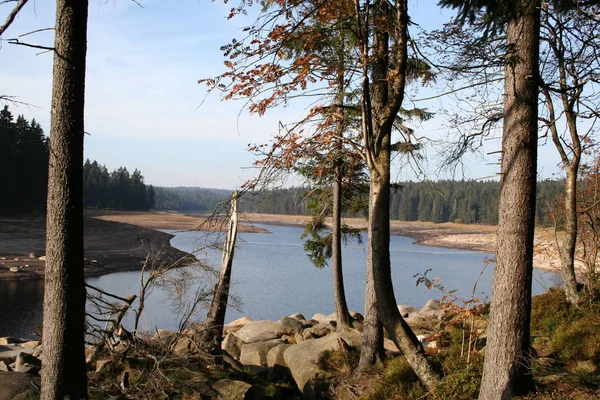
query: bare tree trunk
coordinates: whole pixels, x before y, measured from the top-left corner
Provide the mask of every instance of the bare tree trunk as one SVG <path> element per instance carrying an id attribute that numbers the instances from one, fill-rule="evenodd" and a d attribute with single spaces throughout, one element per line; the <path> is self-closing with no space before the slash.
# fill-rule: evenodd
<path id="1" fill-rule="evenodd" d="M 41 375 L 41 400 L 67 399 L 87 399 L 87 384 L 84 345 L 86 295 L 85 290 L 83 261 L 83 163 L 86 44 L 88 0 L 57 0 L 56 11 L 55 42 L 52 103 L 48 196 L 47 201 L 46 254 L 43 337 L 44 347 Z"/>
<path id="2" fill-rule="evenodd" d="M 207 346 L 209 353 L 218 356 L 222 354 L 221 345 L 223 337 L 223 329 L 228 301 L 233 259 L 237 235 L 238 222 L 237 205 L 238 192 L 237 191 L 232 195 L 231 206 L 231 212 L 228 231 L 224 245 L 221 271 L 219 280 L 216 285 L 213 297 L 206 320 L 203 324 L 205 330 L 203 334 L 203 344 Z"/>
<path id="3" fill-rule="evenodd" d="M 577 200 L 577 169 L 573 168 L 574 164 L 570 164 L 567 168 L 567 175 L 565 185 L 565 236 L 563 240 L 563 248 L 561 254 L 561 274 L 564 285 L 565 297 L 570 304 L 577 304 L 579 301 L 579 296 L 575 271 L 575 252 L 577 239 L 578 229 Z"/>
<path id="4" fill-rule="evenodd" d="M 507 29 L 507 46 L 508 50 L 505 71 L 504 118 L 502 150 L 502 169 L 497 249 L 491 308 L 488 329 L 489 334 L 479 398 L 488 400 L 509 399 L 526 393 L 533 389 L 530 354 L 530 323 L 533 243 L 536 194 L 538 91 L 535 79 L 538 75 L 539 33 L 539 10 L 537 0 L 518 0 L 516 6 L 515 16 L 509 19 Z"/>
<path id="5" fill-rule="evenodd" d="M 341 200 L 342 170 L 341 161 L 338 156 L 334 173 L 333 194 L 332 227 L 332 266 L 335 308 L 337 320 L 337 330 L 342 330 L 350 327 L 350 317 L 345 294 L 343 278 L 341 224 Z"/>

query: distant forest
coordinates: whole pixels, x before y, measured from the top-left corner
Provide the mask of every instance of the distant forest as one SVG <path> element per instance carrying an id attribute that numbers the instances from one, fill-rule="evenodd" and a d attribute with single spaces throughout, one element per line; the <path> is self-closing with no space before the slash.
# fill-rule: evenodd
<path id="1" fill-rule="evenodd" d="M 35 212 L 44 213 L 46 206 L 49 150 L 49 138 L 45 136 L 42 127 L 33 119 L 30 123 L 21 114 L 15 120 L 7 105 L 0 112 L 0 185 L 0 214 Z M 94 208 L 106 208 L 122 210 L 148 210 L 154 206 L 154 190 L 152 186 L 145 185 L 143 176 L 137 169 L 131 174 L 123 166 L 109 174 L 106 167 L 95 161 L 86 160 L 84 167 L 84 206 Z"/>
<path id="2" fill-rule="evenodd" d="M 390 217 L 394 220 L 410 221 L 451 222 L 470 224 L 483 224 L 496 225 L 498 221 L 498 203 L 500 184 L 496 181 L 448 181 L 431 182 L 402 182 L 394 185 L 390 203 Z M 226 190 L 195 188 L 169 188 L 161 187 L 156 189 L 156 208 L 183 211 L 212 211 L 217 204 L 226 200 L 232 192 Z M 239 207 L 240 211 L 245 212 L 297 215 L 309 215 L 305 198 L 308 188 L 288 188 L 286 189 L 276 189 L 255 194 L 242 201 Z M 542 181 L 538 182 L 537 223 L 543 225 L 553 224 L 550 212 L 555 201 L 562 192 L 562 181 Z M 354 216 L 365 217 L 367 212 L 365 207 L 364 214 Z"/>

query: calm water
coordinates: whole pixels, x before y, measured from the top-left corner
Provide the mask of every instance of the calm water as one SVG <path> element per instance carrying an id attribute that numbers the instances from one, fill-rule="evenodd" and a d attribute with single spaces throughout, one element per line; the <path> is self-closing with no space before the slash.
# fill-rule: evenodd
<path id="1" fill-rule="evenodd" d="M 318 270 L 311 264 L 303 250 L 301 238 L 302 228 L 297 227 L 261 225 L 273 234 L 242 233 L 239 238 L 234 261 L 231 294 L 240 301 L 237 309 L 227 309 L 227 322 L 248 315 L 256 320 L 265 319 L 277 320 L 283 316 L 299 312 L 308 318 L 315 313 L 331 314 L 334 310 L 330 267 Z M 448 290 L 457 290 L 457 297 L 469 298 L 475 282 L 491 254 L 416 245 L 410 237 L 392 236 L 390 243 L 393 279 L 397 303 L 422 307 L 428 299 L 441 297 L 443 293 L 416 284 L 416 275 L 431 269 L 427 277 L 440 279 L 440 283 Z M 41 314 L 43 283 L 26 282 L 0 282 L 0 336 L 11 335 L 30 337 L 38 330 Z M 347 298 L 350 309 L 362 312 L 364 304 L 366 251 L 363 245 L 353 242 L 344 247 L 344 276 Z M 147 301 L 146 310 L 141 320 L 141 327 L 152 331 L 156 328 L 176 329 L 181 318 L 168 291 L 156 287 Z M 89 279 L 89 283 L 116 294 L 126 296 L 139 293 L 140 272 L 123 272 Z M 194 251 L 215 240 L 202 233 L 169 231 L 175 235 L 171 242 L 173 246 L 186 251 Z M 190 300 L 198 287 L 213 288 L 215 275 L 204 272 L 199 268 L 191 267 L 184 269 L 194 277 L 185 279 L 191 286 L 185 297 Z M 556 274 L 544 273 L 535 270 L 533 294 L 542 293 L 546 288 L 556 285 L 559 280 Z M 491 296 L 493 263 L 485 268 L 476 290 L 476 297 L 485 298 Z M 220 252 L 212 249 L 199 250 L 196 257 L 217 268 L 220 264 Z M 196 320 L 202 320 L 206 313 L 204 308 L 196 313 Z M 173 274 L 181 274 L 181 269 Z"/>

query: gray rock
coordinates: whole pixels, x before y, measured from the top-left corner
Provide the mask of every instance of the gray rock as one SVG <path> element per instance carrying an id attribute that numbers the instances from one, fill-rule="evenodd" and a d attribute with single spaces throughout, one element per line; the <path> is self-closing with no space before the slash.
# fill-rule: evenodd
<path id="1" fill-rule="evenodd" d="M 0 400 L 35 400 L 39 399 L 39 391 L 35 389 L 40 387 L 40 376 L 29 374 L 17 374 L 9 372 L 0 372 Z"/>
<path id="2" fill-rule="evenodd" d="M 306 340 L 314 338 L 319 338 L 327 335 L 336 329 L 332 325 L 324 323 L 320 323 L 320 324 L 304 330 L 303 334 L 303 338 Z"/>
<path id="3" fill-rule="evenodd" d="M 442 309 L 440 301 L 436 299 L 432 299 L 428 301 L 427 302 L 421 311 L 441 311 Z"/>
<path id="4" fill-rule="evenodd" d="M 222 350 L 226 351 L 229 355 L 238 360 L 240 359 L 241 349 L 245 342 L 233 334 L 232 333 L 228 333 L 223 340 L 221 344 Z"/>
<path id="5" fill-rule="evenodd" d="M 12 370 L 9 366 L 9 365 L 10 364 L 5 361 L 0 361 L 0 371 L 9 372 L 13 371 Z"/>
<path id="6" fill-rule="evenodd" d="M 419 313 L 413 313 L 407 318 L 405 320 L 413 329 L 417 329 L 434 330 L 439 322 L 436 317 L 433 317 L 422 315 L 420 311 Z"/>
<path id="7" fill-rule="evenodd" d="M 213 384 L 213 388 L 218 394 L 215 399 L 222 400 L 242 400 L 249 399 L 253 397 L 253 389 L 252 385 L 245 382 L 226 379 L 223 379 Z"/>
<path id="8" fill-rule="evenodd" d="M 183 336 L 185 337 L 180 337 L 175 343 L 173 349 L 173 353 L 180 355 L 182 355 L 191 354 L 195 349 L 195 345 L 191 339 L 187 337 Z"/>
<path id="9" fill-rule="evenodd" d="M 303 342 L 304 340 L 302 333 L 296 333 L 294 336 L 294 337 L 296 344 Z"/>
<path id="10" fill-rule="evenodd" d="M 285 381 L 289 380 L 289 370 L 286 363 L 283 355 L 286 349 L 294 345 L 288 344 L 280 344 L 270 349 L 267 355 L 267 366 L 269 370 L 267 377 L 268 381 Z"/>
<path id="11" fill-rule="evenodd" d="M 255 342 L 244 344 L 241 348 L 240 361 L 241 365 L 250 366 L 267 367 L 267 356 L 269 352 L 272 348 L 281 344 L 281 341 L 278 339 L 271 340 L 262 342 Z"/>
<path id="12" fill-rule="evenodd" d="M 235 335 L 246 343 L 251 343 L 259 341 L 265 341 L 274 339 L 280 337 L 281 325 L 273 321 L 266 320 L 264 321 L 258 321 L 250 322 L 235 333 Z"/>
<path id="13" fill-rule="evenodd" d="M 301 321 L 305 320 L 305 318 L 302 314 L 298 313 L 288 316 L 291 318 L 295 319 L 299 321 Z"/>
<path id="14" fill-rule="evenodd" d="M 0 345 L 8 345 L 19 344 L 23 342 L 23 340 L 19 338 L 13 337 L 0 337 Z"/>
<path id="15" fill-rule="evenodd" d="M 38 373 L 41 367 L 41 360 L 27 353 L 21 352 L 17 357 L 15 363 L 15 371 L 22 373 L 29 373 L 34 374 Z"/>
<path id="16" fill-rule="evenodd" d="M 176 333 L 172 331 L 164 329 L 158 329 L 153 337 L 153 339 L 157 341 L 166 346 L 170 345 L 173 340 L 176 336 Z"/>
<path id="17" fill-rule="evenodd" d="M 336 321 L 336 315 L 337 314 L 333 313 L 329 315 L 326 315 L 318 313 L 316 315 L 315 313 L 311 319 L 314 320 L 318 321 L 320 323 L 328 323 L 332 321 Z"/>
<path id="18" fill-rule="evenodd" d="M 237 319 L 226 325 L 225 325 L 223 329 L 224 335 L 231 332 L 231 333 L 239 331 L 242 328 L 253 321 L 251 318 L 247 317 L 243 317 L 238 319 Z"/>
<path id="19" fill-rule="evenodd" d="M 7 363 L 11 363 L 15 361 L 17 357 L 20 353 L 25 353 L 31 355 L 36 351 L 31 348 L 22 348 L 19 346 L 5 346 L 9 349 L 0 352 L 0 361 L 6 361 Z"/>
<path id="20" fill-rule="evenodd" d="M 28 341 L 23 343 L 22 343 L 19 345 L 23 348 L 36 348 L 41 345 L 40 341 Z"/>
<path id="21" fill-rule="evenodd" d="M 410 316 L 410 314 L 420 311 L 420 309 L 416 308 L 417 307 L 402 305 L 398 305 L 397 307 L 400 313 L 403 318 L 406 318 Z"/>
<path id="22" fill-rule="evenodd" d="M 291 335 L 302 330 L 303 326 L 299 320 L 289 317 L 283 317 L 278 323 L 281 325 L 280 336 L 287 335 Z"/>
<path id="23" fill-rule="evenodd" d="M 34 357 L 41 358 L 42 353 L 42 349 L 43 348 L 40 347 L 36 348 L 32 354 Z"/>
<path id="24" fill-rule="evenodd" d="M 358 312 L 354 311 L 350 311 L 349 313 L 351 317 L 354 321 L 363 322 L 364 320 L 364 316 Z"/>
<path id="25" fill-rule="evenodd" d="M 295 382 L 304 395 L 309 397 L 314 395 L 314 388 L 310 383 L 321 371 L 317 364 L 320 354 L 324 351 L 338 348 L 338 338 L 342 338 L 351 346 L 356 347 L 360 347 L 362 339 L 360 332 L 353 330 L 346 330 L 342 332 L 336 332 L 319 339 L 306 341 L 296 345 L 291 346 L 284 351 L 284 359 L 290 371 Z"/>

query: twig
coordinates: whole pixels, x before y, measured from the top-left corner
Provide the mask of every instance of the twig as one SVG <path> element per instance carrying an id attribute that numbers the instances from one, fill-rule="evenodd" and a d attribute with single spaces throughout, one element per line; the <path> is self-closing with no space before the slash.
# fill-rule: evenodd
<path id="1" fill-rule="evenodd" d="M 8 29 L 13 22 L 17 15 L 24 6 L 28 1 L 29 0 L 20 0 L 19 2 L 8 16 L 5 22 L 1 27 L 0 25 L 0 36 Z"/>

